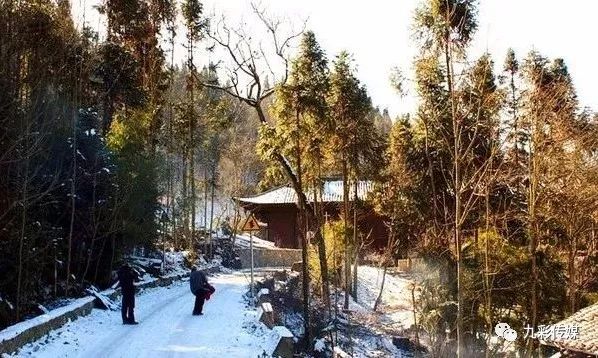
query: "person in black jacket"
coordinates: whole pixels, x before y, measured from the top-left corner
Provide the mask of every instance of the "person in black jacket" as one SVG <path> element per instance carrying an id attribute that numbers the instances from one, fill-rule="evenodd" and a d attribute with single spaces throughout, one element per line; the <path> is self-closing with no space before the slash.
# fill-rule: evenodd
<path id="1" fill-rule="evenodd" d="M 136 271 L 131 268 L 128 263 L 125 262 L 119 269 L 117 272 L 119 283 L 122 294 L 122 302 L 121 311 L 123 323 L 132 325 L 139 323 L 135 321 L 134 315 L 135 297 L 135 289 L 134 282 L 140 281 L 136 272 Z"/>
<path id="2" fill-rule="evenodd" d="M 195 296 L 195 302 L 193 311 L 193 315 L 203 315 L 203 307 L 206 297 L 206 293 L 213 293 L 214 290 L 212 286 L 208 284 L 207 278 L 204 272 L 200 271 L 195 267 L 192 267 L 192 271 L 190 275 L 190 287 L 191 291 Z"/>

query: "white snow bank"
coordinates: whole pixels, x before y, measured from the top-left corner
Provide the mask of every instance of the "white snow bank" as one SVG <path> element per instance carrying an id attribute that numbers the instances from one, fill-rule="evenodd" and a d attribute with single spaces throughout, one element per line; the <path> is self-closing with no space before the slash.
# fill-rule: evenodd
<path id="1" fill-rule="evenodd" d="M 334 347 L 334 352 L 337 357 L 344 358 L 351 358 L 351 356 L 345 352 L 340 348 L 337 346 Z"/>
<path id="2" fill-rule="evenodd" d="M 354 330 L 350 338 L 341 334 L 343 342 L 351 347 L 353 356 L 360 357 L 412 357 L 412 353 L 403 351 L 393 345 L 389 337 L 401 335 L 414 324 L 411 297 L 411 290 L 413 283 L 409 276 L 403 273 L 397 273 L 390 269 L 387 272 L 382 296 L 376 312 L 373 311 L 373 306 L 379 294 L 382 281 L 383 269 L 369 266 L 358 266 L 357 303 L 350 297 L 349 304 L 350 314 L 341 314 L 337 319 L 343 325 L 351 325 Z M 338 295 L 335 302 L 342 308 L 344 297 L 344 292 L 337 292 Z M 343 357 L 343 352 L 335 352 L 339 357 Z M 341 345 L 346 349 L 348 346 Z"/>

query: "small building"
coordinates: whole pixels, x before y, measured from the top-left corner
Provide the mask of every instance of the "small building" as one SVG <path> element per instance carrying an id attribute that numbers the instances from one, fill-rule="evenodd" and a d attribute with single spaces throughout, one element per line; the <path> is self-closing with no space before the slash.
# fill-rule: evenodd
<path id="1" fill-rule="evenodd" d="M 580 310 L 567 318 L 553 325 L 547 333 L 549 337 L 541 340 L 543 355 L 551 357 L 598 357 L 598 303 Z"/>
<path id="2" fill-rule="evenodd" d="M 277 247 L 286 248 L 300 248 L 301 244 L 300 240 L 298 222 L 297 195 L 291 186 L 286 185 L 275 188 L 251 197 L 235 198 L 238 204 L 247 211 L 251 212 L 258 220 L 267 224 L 267 228 L 262 234 L 262 238 L 274 242 Z M 359 200 L 366 203 L 365 209 L 359 211 L 357 220 L 360 233 L 369 234 L 374 248 L 380 248 L 386 245 L 388 235 L 384 222 L 384 218 L 377 214 L 367 203 L 368 195 L 373 191 L 373 183 L 369 181 L 358 181 L 357 186 L 357 196 Z M 324 216 L 329 220 L 337 220 L 341 218 L 343 202 L 343 182 L 339 180 L 325 180 L 320 200 L 323 206 Z M 354 187 L 351 185 L 349 199 L 352 203 L 354 197 Z M 305 194 L 309 201 L 313 203 L 313 191 Z"/>

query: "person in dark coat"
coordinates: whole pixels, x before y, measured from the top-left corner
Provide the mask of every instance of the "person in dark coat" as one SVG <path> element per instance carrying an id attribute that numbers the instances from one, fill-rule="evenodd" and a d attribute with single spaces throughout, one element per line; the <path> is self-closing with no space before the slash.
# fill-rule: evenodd
<path id="1" fill-rule="evenodd" d="M 121 312 L 122 316 L 123 324 L 128 324 L 132 325 L 139 323 L 135 321 L 134 315 L 135 297 L 135 289 L 134 282 L 140 281 L 139 280 L 137 272 L 130 267 L 128 263 L 124 263 L 117 272 L 120 288 L 121 286 L 122 298 Z"/>
<path id="2" fill-rule="evenodd" d="M 209 284 L 206 276 L 204 272 L 200 271 L 195 267 L 192 267 L 192 271 L 190 277 L 190 287 L 191 291 L 195 296 L 195 302 L 193 311 L 193 315 L 203 315 L 203 306 L 207 295 L 209 295 L 215 291 L 213 287 Z"/>

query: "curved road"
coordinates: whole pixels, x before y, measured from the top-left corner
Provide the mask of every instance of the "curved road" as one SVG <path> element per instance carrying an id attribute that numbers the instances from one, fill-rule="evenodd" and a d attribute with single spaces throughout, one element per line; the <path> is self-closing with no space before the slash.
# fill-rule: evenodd
<path id="1" fill-rule="evenodd" d="M 270 332 L 255 324 L 255 311 L 246 308 L 241 295 L 247 290 L 247 278 L 242 274 L 227 274 L 209 278 L 211 283 L 216 287 L 216 292 L 204 307 L 204 316 L 191 316 L 194 299 L 188 288 L 188 282 L 182 282 L 166 288 L 150 289 L 137 296 L 136 309 L 136 319 L 141 323 L 136 326 L 121 325 L 120 311 L 108 311 L 94 310 L 91 315 L 79 319 L 53 332 L 48 336 L 24 347 L 15 356 L 56 357 L 238 357 L 256 357 L 264 352 L 272 352 L 274 338 Z"/>

